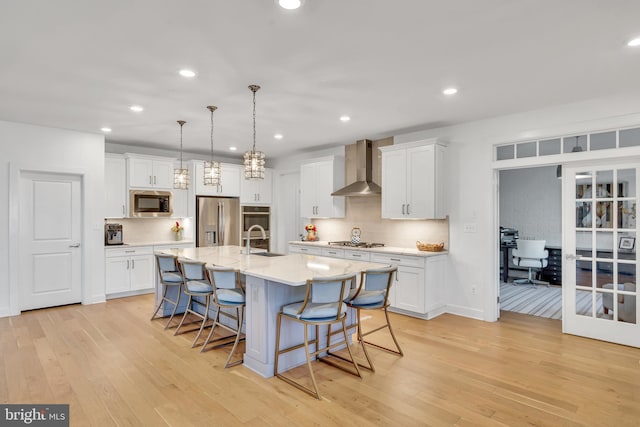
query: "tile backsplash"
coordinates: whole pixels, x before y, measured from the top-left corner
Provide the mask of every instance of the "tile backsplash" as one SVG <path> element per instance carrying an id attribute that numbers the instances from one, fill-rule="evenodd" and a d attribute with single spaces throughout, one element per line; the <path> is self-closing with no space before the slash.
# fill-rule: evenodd
<path id="1" fill-rule="evenodd" d="M 397 220 L 381 219 L 381 199 L 378 195 L 371 197 L 346 197 L 346 216 L 342 219 L 315 219 L 311 221 L 316 225 L 319 239 L 323 241 L 331 241 L 350 240 L 352 228 L 357 227 L 361 229 L 361 241 L 383 243 L 387 246 L 415 248 L 416 240 L 429 243 L 435 243 L 444 242 L 447 250 L 449 246 L 449 228 L 448 219 L 436 220 Z"/>
<path id="2" fill-rule="evenodd" d="M 104 222 L 123 224 L 123 237 L 124 243 L 149 243 L 171 241 L 175 240 L 175 234 L 171 229 L 177 220 L 184 228 L 183 233 L 183 240 L 193 240 L 195 224 L 192 218 L 123 218 L 119 219 L 110 219 Z"/>

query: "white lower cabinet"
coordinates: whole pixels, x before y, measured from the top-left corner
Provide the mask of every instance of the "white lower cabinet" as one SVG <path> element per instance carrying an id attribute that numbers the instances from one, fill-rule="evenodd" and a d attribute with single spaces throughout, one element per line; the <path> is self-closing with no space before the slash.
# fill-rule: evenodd
<path id="1" fill-rule="evenodd" d="M 445 312 L 445 306 L 442 296 L 442 290 L 446 284 L 445 278 L 446 254 L 426 257 L 372 253 L 370 261 L 380 263 L 396 265 L 398 269 L 396 277 L 391 289 L 389 297 L 391 311 L 427 319 L 433 318 Z"/>
<path id="2" fill-rule="evenodd" d="M 154 287 L 154 282 L 153 273 L 154 269 L 153 246 L 144 246 L 146 247 L 124 248 L 109 248 L 105 249 L 105 293 L 108 297 L 115 294 L 128 293 L 137 293 L 136 291 L 146 290 L 152 292 Z"/>

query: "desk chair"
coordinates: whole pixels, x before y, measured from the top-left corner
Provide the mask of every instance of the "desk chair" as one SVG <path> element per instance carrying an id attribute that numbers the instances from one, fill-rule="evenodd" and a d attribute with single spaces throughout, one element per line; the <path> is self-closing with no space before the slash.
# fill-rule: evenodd
<path id="1" fill-rule="evenodd" d="M 512 250 L 512 260 L 514 265 L 528 268 L 528 279 L 517 279 L 512 282 L 515 284 L 531 284 L 535 286 L 537 284 L 545 284 L 548 288 L 550 283 L 533 279 L 533 270 L 545 268 L 548 264 L 548 259 L 549 253 L 545 248 L 546 240 L 530 240 L 518 239 L 517 248 Z"/>

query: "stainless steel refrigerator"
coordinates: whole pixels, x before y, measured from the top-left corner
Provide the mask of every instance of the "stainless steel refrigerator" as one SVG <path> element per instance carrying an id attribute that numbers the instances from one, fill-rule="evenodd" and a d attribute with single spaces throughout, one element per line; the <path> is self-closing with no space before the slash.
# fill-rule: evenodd
<path id="1" fill-rule="evenodd" d="M 240 204 L 238 198 L 211 197 L 201 196 L 196 196 L 196 233 L 197 239 L 196 243 L 198 247 L 220 246 L 227 245 L 240 245 Z"/>

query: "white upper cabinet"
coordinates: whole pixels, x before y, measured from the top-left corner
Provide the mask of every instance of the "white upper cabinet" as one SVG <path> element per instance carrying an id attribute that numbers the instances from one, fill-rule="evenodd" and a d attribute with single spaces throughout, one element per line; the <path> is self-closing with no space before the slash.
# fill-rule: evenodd
<path id="1" fill-rule="evenodd" d="M 382 155 L 382 217 L 392 219 L 426 219 L 443 218 L 447 215 L 444 190 L 444 164 L 446 148 L 443 144 L 433 139 L 418 142 L 381 147 Z"/>
<path id="2" fill-rule="evenodd" d="M 128 216 L 127 213 L 126 165 L 124 157 L 115 157 L 105 156 L 105 195 L 104 218 L 120 218 Z"/>
<path id="3" fill-rule="evenodd" d="M 338 156 L 332 156 L 326 158 L 318 159 L 312 162 L 301 165 L 300 174 L 301 183 L 300 204 L 301 217 L 308 218 L 343 218 L 345 215 L 345 201 L 343 196 L 331 196 L 331 193 L 339 189 L 344 186 L 344 157 Z"/>
<path id="4" fill-rule="evenodd" d="M 128 163 L 128 169 L 129 187 L 140 188 L 172 189 L 173 185 L 173 161 L 169 159 L 165 160 L 148 158 L 149 157 L 134 157 L 132 156 L 127 159 Z"/>
<path id="5" fill-rule="evenodd" d="M 204 161 L 193 161 L 193 169 L 194 173 L 191 178 L 193 187 L 195 191 L 195 195 L 214 196 L 240 197 L 240 185 L 242 166 L 231 164 L 221 164 L 221 175 L 220 177 L 221 185 L 217 186 L 208 186 L 204 185 Z"/>
<path id="6" fill-rule="evenodd" d="M 240 196 L 240 204 L 257 205 L 270 205 L 272 201 L 272 195 L 273 175 L 271 169 L 265 169 L 265 178 L 261 180 L 247 180 L 241 177 L 240 182 L 240 187 L 241 191 Z"/>

